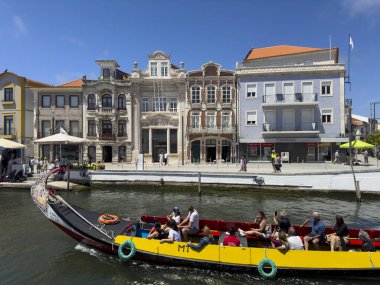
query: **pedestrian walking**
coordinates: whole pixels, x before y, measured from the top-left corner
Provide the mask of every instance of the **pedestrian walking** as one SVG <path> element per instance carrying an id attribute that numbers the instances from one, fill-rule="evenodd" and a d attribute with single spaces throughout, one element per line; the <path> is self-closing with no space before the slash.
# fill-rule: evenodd
<path id="1" fill-rule="evenodd" d="M 271 164 L 272 162 L 273 173 L 276 173 L 276 169 L 275 164 L 276 153 L 274 149 L 273 148 L 271 155 Z"/>
<path id="2" fill-rule="evenodd" d="M 275 167 L 275 172 L 277 173 L 281 173 L 281 167 L 282 167 L 280 155 L 278 154 L 277 153 L 274 161 Z"/>
<path id="3" fill-rule="evenodd" d="M 340 161 L 339 152 L 337 149 L 334 156 L 334 159 L 333 164 L 337 163 L 340 164 Z"/>
<path id="4" fill-rule="evenodd" d="M 247 170 L 247 161 L 244 154 L 243 156 L 242 154 L 240 161 L 240 168 L 239 172 L 242 172 L 240 171 L 246 172 Z"/>
<path id="5" fill-rule="evenodd" d="M 367 166 L 368 164 L 368 158 L 369 154 L 367 150 L 365 150 L 363 154 L 364 156 L 364 162 Z"/>
<path id="6" fill-rule="evenodd" d="M 159 166 L 162 166 L 164 161 L 164 156 L 162 152 L 160 152 L 159 155 Z"/>
<path id="7" fill-rule="evenodd" d="M 169 153 L 165 152 L 164 157 L 164 164 L 167 165 L 168 165 L 168 154 Z"/>

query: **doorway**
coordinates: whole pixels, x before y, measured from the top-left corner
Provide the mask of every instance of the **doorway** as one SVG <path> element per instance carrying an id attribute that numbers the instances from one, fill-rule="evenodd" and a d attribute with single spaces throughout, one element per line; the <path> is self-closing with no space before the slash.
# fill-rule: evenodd
<path id="1" fill-rule="evenodd" d="M 112 162 L 112 146 L 103 146 L 103 162 Z"/>
<path id="2" fill-rule="evenodd" d="M 224 162 L 231 162 L 231 142 L 226 140 L 223 140 L 222 143 L 222 151 L 221 155 L 223 163 Z"/>
<path id="3" fill-rule="evenodd" d="M 153 153 L 152 154 L 152 158 L 153 162 L 159 162 L 159 155 L 162 151 L 163 154 L 167 153 L 167 129 L 153 129 L 152 132 L 152 149 Z"/>
<path id="4" fill-rule="evenodd" d="M 191 142 L 191 163 L 199 163 L 200 161 L 200 141 L 198 140 Z"/>
<path id="5" fill-rule="evenodd" d="M 206 142 L 206 162 L 216 162 L 216 140 L 214 139 L 207 139 Z"/>

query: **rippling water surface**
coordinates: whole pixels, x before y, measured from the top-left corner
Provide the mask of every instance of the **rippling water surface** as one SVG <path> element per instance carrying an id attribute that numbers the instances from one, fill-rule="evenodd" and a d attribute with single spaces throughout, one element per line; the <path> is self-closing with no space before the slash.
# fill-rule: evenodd
<path id="1" fill-rule="evenodd" d="M 15 189 L 0 189 L 0 284 L 177 284 L 302 284 L 378 284 L 378 280 L 369 280 L 365 278 L 345 279 L 343 275 L 339 278 L 324 277 L 292 276 L 282 277 L 269 281 L 260 278 L 256 272 L 252 274 L 230 273 L 182 267 L 160 266 L 138 261 L 122 262 L 117 258 L 79 244 L 47 220 L 33 204 L 28 191 Z M 106 187 L 60 194 L 68 201 L 82 207 L 100 212 L 112 212 L 121 216 L 134 218 L 146 214 L 162 216 L 168 214 L 174 206 L 178 206 L 185 215 L 185 210 L 190 203 L 199 211 L 201 218 L 241 221 L 252 221 L 257 210 L 262 210 L 269 215 L 279 209 L 286 209 L 293 223 L 299 224 L 309 217 L 312 211 L 319 211 L 327 225 L 333 225 L 335 214 L 342 214 L 349 227 L 364 228 L 380 228 L 379 215 L 380 196 L 373 195 L 369 196 L 364 195 L 361 205 L 356 204 L 354 194 L 312 193 L 304 193 L 289 191 L 276 191 L 226 188 L 218 189 L 202 189 L 202 197 L 198 196 L 196 188 L 174 187 L 131 186 L 117 187 L 111 189 Z"/>

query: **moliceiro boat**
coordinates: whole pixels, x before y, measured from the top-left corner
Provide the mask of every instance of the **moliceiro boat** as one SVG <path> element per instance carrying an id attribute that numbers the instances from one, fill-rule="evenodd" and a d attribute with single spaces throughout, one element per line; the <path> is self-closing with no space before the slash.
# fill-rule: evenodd
<path id="1" fill-rule="evenodd" d="M 49 220 L 79 242 L 111 254 L 118 255 L 122 260 L 136 259 L 158 263 L 224 270 L 233 270 L 253 272 L 258 272 L 265 277 L 273 277 L 277 271 L 284 272 L 323 271 L 341 274 L 371 273 L 376 275 L 380 274 L 380 252 L 360 252 L 361 241 L 357 239 L 359 229 L 350 229 L 350 241 L 349 248 L 357 251 L 343 251 L 331 252 L 326 248 L 319 251 L 288 250 L 272 249 L 268 240 L 252 237 L 239 237 L 243 246 L 237 247 L 219 245 L 226 232 L 230 227 L 239 228 L 245 230 L 256 225 L 252 223 L 230 222 L 215 220 L 200 220 L 200 226 L 208 225 L 214 237 L 214 243 L 210 244 L 199 250 L 193 250 L 184 242 L 162 243 L 158 240 L 146 238 L 148 232 L 155 222 L 166 223 L 167 217 L 142 216 L 138 221 L 132 221 L 112 215 L 93 212 L 68 203 L 47 186 L 48 176 L 63 169 L 57 169 L 39 179 L 31 188 L 31 196 L 36 205 Z M 297 234 L 302 236 L 310 232 L 310 228 L 303 228 L 295 227 Z M 380 230 L 367 230 L 371 238 L 380 237 Z M 196 244 L 202 236 L 202 232 L 190 238 Z M 375 245 L 379 250 L 380 242 L 375 241 Z M 327 233 L 331 232 L 332 228 L 328 228 Z"/>

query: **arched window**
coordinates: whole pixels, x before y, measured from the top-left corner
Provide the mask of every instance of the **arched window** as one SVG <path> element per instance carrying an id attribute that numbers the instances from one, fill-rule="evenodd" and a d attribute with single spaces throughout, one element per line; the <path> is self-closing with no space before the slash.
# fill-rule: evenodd
<path id="1" fill-rule="evenodd" d="M 112 106 L 112 99 L 111 95 L 107 94 L 105 95 L 103 95 L 102 100 L 102 107 L 104 108 L 106 107 L 111 108 Z"/>
<path id="2" fill-rule="evenodd" d="M 95 110 L 96 104 L 95 96 L 94 94 L 90 94 L 89 96 L 88 94 L 87 105 L 87 109 L 90 110 Z"/>
<path id="3" fill-rule="evenodd" d="M 119 95 L 118 98 L 118 110 L 126 110 L 126 99 L 125 95 Z"/>

